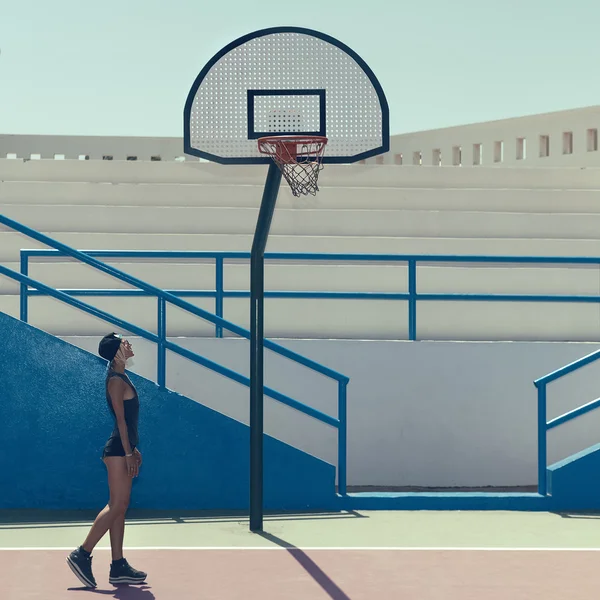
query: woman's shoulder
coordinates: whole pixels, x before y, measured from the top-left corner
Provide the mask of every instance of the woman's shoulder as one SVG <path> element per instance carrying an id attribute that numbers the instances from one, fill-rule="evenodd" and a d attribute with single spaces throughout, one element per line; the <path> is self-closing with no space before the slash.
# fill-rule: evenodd
<path id="1" fill-rule="evenodd" d="M 106 373 L 106 383 L 113 382 L 113 386 L 117 381 L 120 381 L 131 385 L 129 378 L 126 374 L 111 370 Z"/>
<path id="2" fill-rule="evenodd" d="M 106 376 L 106 381 L 107 385 L 115 386 L 116 385 L 127 385 L 135 390 L 135 387 L 127 374 L 114 371 L 110 370 Z"/>

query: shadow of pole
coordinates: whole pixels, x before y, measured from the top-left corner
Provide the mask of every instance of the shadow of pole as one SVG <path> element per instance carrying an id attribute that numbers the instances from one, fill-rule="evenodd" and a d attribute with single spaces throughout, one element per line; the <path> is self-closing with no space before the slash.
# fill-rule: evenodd
<path id="1" fill-rule="evenodd" d="M 257 532 L 256 534 L 265 539 L 274 543 L 287 550 L 290 554 L 321 587 L 330 597 L 333 600 L 351 600 L 349 596 L 342 590 L 330 578 L 305 552 L 291 544 L 271 534 L 264 532 Z"/>
<path id="2" fill-rule="evenodd" d="M 97 511 L 32 511 L 28 512 L 13 510 L 0 510 L 0 530 L 6 530 L 28 528 L 50 529 L 55 528 L 88 526 L 92 524 L 97 515 Z M 244 522 L 248 520 L 247 512 L 197 511 L 147 511 L 136 509 L 130 509 L 127 514 L 126 521 L 128 526 L 135 525 L 148 525 L 202 523 L 229 523 Z M 369 518 L 353 510 L 339 512 L 265 512 L 265 520 L 272 521 L 311 520 Z"/>
<path id="3" fill-rule="evenodd" d="M 585 511 L 577 512 L 558 512 L 552 513 L 558 516 L 565 519 L 600 519 L 600 512 L 594 511 Z"/>

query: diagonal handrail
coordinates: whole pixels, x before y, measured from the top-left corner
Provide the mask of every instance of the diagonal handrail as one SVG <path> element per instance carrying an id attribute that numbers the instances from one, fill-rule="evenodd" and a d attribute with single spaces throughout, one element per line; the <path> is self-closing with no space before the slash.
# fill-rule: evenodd
<path id="1" fill-rule="evenodd" d="M 103 272 L 163 299 L 171 304 L 240 336 L 250 340 L 250 331 L 233 323 L 215 315 L 182 299 L 102 262 L 83 252 L 70 247 L 3 215 L 0 215 L 0 223 L 33 239 L 56 249 Z M 272 351 L 337 381 L 349 383 L 348 377 L 269 340 L 265 340 L 264 346 Z"/>
<path id="2" fill-rule="evenodd" d="M 0 214 L 0 224 L 19 232 L 30 238 L 55 249 L 103 272 L 152 294 L 159 299 L 158 315 L 159 335 L 151 339 L 158 344 L 158 385 L 165 385 L 166 350 L 170 350 L 250 387 L 250 379 L 168 341 L 166 337 L 166 313 L 165 306 L 167 302 L 244 338 L 250 339 L 250 331 L 212 314 L 172 294 L 134 277 L 16 221 Z M 338 432 L 338 493 L 346 495 L 347 463 L 347 385 L 350 378 L 269 340 L 264 340 L 264 347 L 276 353 L 337 381 L 338 387 L 338 419 L 334 418 L 269 388 L 264 388 L 265 394 L 295 409 L 336 428 Z M 75 300 L 80 308 L 84 306 L 98 310 L 54 289 L 15 271 L 2 267 L 0 272 L 20 282 L 22 289 L 28 285 L 27 280 L 35 283 L 34 287 L 56 297 L 57 292 L 61 294 L 61 299 L 71 305 Z M 110 317 L 109 323 L 115 318 L 102 311 L 95 314 Z M 144 331 L 136 326 L 134 330 L 123 327 L 132 333 Z"/>
<path id="3" fill-rule="evenodd" d="M 551 382 L 559 379 L 599 359 L 600 359 L 600 350 L 597 350 L 571 363 L 535 380 L 534 385 L 539 388 L 540 386 L 545 385 Z"/>
<path id="4" fill-rule="evenodd" d="M 159 336 L 127 321 L 119 318 L 98 308 L 76 299 L 65 293 L 25 275 L 4 266 L 0 264 L 0 274 L 44 292 L 54 298 L 62 301 L 95 317 L 103 320 L 152 342 L 160 343 Z M 239 373 L 167 340 L 166 344 L 167 348 L 175 353 L 249 388 L 251 379 Z M 294 399 L 269 387 L 264 387 L 265 395 L 336 428 L 341 424 L 339 420 Z"/>
<path id="5" fill-rule="evenodd" d="M 600 407 L 600 399 L 595 400 L 552 419 L 551 421 L 547 421 L 547 385 L 600 359 L 600 349 L 545 375 L 533 381 L 537 389 L 538 419 L 538 494 L 547 495 L 547 435 L 548 431 L 594 410 Z"/>

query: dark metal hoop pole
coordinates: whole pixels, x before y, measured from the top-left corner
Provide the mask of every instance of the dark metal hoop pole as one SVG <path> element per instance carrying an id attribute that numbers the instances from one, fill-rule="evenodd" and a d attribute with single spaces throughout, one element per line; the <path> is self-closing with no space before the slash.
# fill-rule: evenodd
<path id="1" fill-rule="evenodd" d="M 264 254 L 282 176 L 281 170 L 272 162 L 269 167 L 251 250 L 251 257 L 250 346 L 250 459 L 250 531 L 259 532 L 263 530 L 263 434 L 264 428 L 263 391 L 264 291 Z"/>

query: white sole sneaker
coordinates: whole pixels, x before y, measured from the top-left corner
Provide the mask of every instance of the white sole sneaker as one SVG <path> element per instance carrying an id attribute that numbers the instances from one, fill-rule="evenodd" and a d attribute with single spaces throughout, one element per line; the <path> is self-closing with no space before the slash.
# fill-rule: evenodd
<path id="1" fill-rule="evenodd" d="M 127 577 L 110 577 L 108 581 L 112 584 L 143 584 L 147 578 L 139 579 Z"/>
<path id="2" fill-rule="evenodd" d="M 98 586 L 88 579 L 81 571 L 77 564 L 76 564 L 71 560 L 70 556 L 67 556 L 66 561 L 69 566 L 78 579 L 87 587 L 94 588 Z"/>

